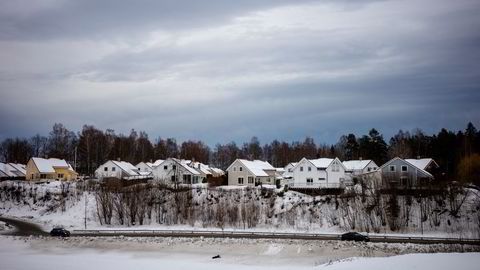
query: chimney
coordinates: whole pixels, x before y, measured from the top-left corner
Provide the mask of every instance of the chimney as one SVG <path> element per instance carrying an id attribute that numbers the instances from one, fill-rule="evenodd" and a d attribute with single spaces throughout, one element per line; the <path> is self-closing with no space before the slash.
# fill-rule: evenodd
<path id="1" fill-rule="evenodd" d="M 359 157 L 360 162 L 363 158 L 361 157 Z"/>

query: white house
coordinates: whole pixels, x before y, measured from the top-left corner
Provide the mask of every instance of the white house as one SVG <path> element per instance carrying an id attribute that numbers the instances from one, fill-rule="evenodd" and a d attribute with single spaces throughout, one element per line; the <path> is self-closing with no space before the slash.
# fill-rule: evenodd
<path id="1" fill-rule="evenodd" d="M 140 162 L 135 166 L 138 170 L 140 172 L 150 172 L 150 174 L 153 170 L 153 163 L 149 162 Z"/>
<path id="2" fill-rule="evenodd" d="M 293 169 L 297 163 L 292 163 L 294 162 L 287 164 L 284 168 L 283 178 L 286 179 L 292 179 L 293 177 Z"/>
<path id="3" fill-rule="evenodd" d="M 257 183 L 266 184 L 275 184 L 276 176 L 277 175 L 276 170 L 272 165 L 265 161 L 255 160 L 252 161 L 243 159 L 237 159 L 227 168 L 228 176 L 228 185 L 246 185 L 253 186 Z"/>
<path id="4" fill-rule="evenodd" d="M 362 178 L 363 175 L 376 171 L 379 168 L 377 164 L 372 160 L 349 160 L 351 161 L 346 161 L 342 162 L 344 166 L 346 169 L 346 175 L 348 180 L 350 181 L 354 179 L 355 178 Z"/>
<path id="5" fill-rule="evenodd" d="M 153 176 L 155 180 L 170 184 L 176 183 L 187 184 L 193 184 L 202 183 L 204 178 L 200 172 L 193 168 L 188 165 L 191 161 L 186 160 L 182 160 L 174 158 L 169 158 L 153 169 Z"/>
<path id="6" fill-rule="evenodd" d="M 343 186 L 346 177 L 345 173 L 346 169 L 342 163 L 338 158 L 332 159 L 328 158 L 312 159 L 311 160 L 304 158 L 294 166 L 292 170 L 293 178 L 289 180 L 289 187 L 300 188 L 338 188 Z"/>
<path id="7" fill-rule="evenodd" d="M 148 178 L 148 176 L 141 174 L 139 170 L 135 166 L 130 163 L 125 161 L 121 161 L 109 160 L 100 166 L 95 172 L 96 177 L 101 180 L 104 178 L 114 178 L 128 180 L 143 179 Z"/>

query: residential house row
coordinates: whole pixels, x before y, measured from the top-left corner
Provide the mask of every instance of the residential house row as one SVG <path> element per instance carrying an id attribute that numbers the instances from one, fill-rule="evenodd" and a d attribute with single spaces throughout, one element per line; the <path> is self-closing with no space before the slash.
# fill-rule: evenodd
<path id="1" fill-rule="evenodd" d="M 128 162 L 124 161 L 120 161 L 110 160 L 101 165 L 95 172 L 95 175 L 98 179 L 103 180 L 107 178 L 113 178 L 127 180 L 150 179 L 166 183 L 167 184 L 177 183 L 184 184 L 193 184 L 204 183 L 208 178 L 224 176 L 224 172 L 220 169 L 209 166 L 199 162 L 174 158 L 169 158 L 165 160 L 158 160 L 154 162 L 140 162 L 135 166 Z"/>
<path id="2" fill-rule="evenodd" d="M 270 184 L 274 184 L 287 185 L 292 188 L 341 188 L 361 181 L 387 187 L 397 186 L 398 187 L 413 187 L 420 184 L 430 183 L 434 178 L 432 171 L 438 169 L 438 165 L 432 158 L 416 159 L 402 159 L 397 157 L 379 166 L 372 160 L 357 160 L 341 161 L 337 158 L 302 159 L 298 162 L 288 164 L 283 168 L 275 168 L 266 161 L 254 160 L 237 159 L 227 168 L 228 180 L 228 185 L 250 186 Z"/>

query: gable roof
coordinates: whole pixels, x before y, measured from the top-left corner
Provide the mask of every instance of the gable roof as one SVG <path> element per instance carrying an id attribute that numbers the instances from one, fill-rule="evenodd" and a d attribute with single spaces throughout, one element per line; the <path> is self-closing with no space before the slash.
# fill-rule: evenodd
<path id="1" fill-rule="evenodd" d="M 421 159 L 405 159 L 405 161 L 406 161 L 420 169 L 424 170 L 431 164 L 435 164 L 437 168 L 438 166 L 438 164 L 431 158 L 425 158 Z"/>
<path id="2" fill-rule="evenodd" d="M 351 161 L 346 161 L 342 162 L 346 169 L 350 171 L 357 170 L 362 170 L 373 160 L 349 160 Z"/>
<path id="3" fill-rule="evenodd" d="M 119 161 L 111 160 L 112 164 L 113 163 L 130 176 L 136 176 L 141 175 L 138 173 L 138 169 L 130 163 L 125 161 Z"/>
<path id="4" fill-rule="evenodd" d="M 276 169 L 269 163 L 265 161 L 257 160 L 250 161 L 250 160 L 241 159 L 237 159 L 226 169 L 229 170 L 232 165 L 237 161 L 238 161 L 243 164 L 246 168 L 248 170 L 253 174 L 256 176 L 268 176 L 268 174 L 264 171 L 267 170 L 271 170 L 275 171 Z"/>
<path id="5" fill-rule="evenodd" d="M 429 172 L 423 169 L 416 166 L 416 165 L 409 162 L 405 160 L 400 158 L 401 157 L 396 157 L 394 158 L 382 165 L 379 169 L 380 170 L 381 170 L 387 166 L 392 162 L 395 160 L 399 160 L 403 161 L 408 164 L 409 164 L 420 171 L 425 174 L 429 177 L 434 178 Z"/>
<path id="6" fill-rule="evenodd" d="M 182 160 L 175 158 L 170 158 L 166 160 L 172 160 L 177 163 L 182 167 L 189 172 L 194 175 L 198 175 L 200 174 L 197 170 L 187 165 L 192 161 L 186 160 Z"/>
<path id="7" fill-rule="evenodd" d="M 194 168 L 195 170 L 199 171 L 204 174 L 207 175 L 212 174 L 212 173 L 209 166 L 199 162 L 193 162 L 189 163 L 189 166 Z"/>
<path id="8" fill-rule="evenodd" d="M 153 161 L 152 168 L 155 167 L 159 166 L 159 165 L 165 161 L 166 160 L 159 159 L 157 160 L 154 162 Z"/>
<path id="9" fill-rule="evenodd" d="M 145 164 L 147 166 L 151 169 L 153 168 L 153 163 L 149 162 L 140 162 L 134 167 L 138 168 L 141 164 Z"/>
<path id="10" fill-rule="evenodd" d="M 8 165 L 12 166 L 14 168 L 18 171 L 24 175 L 21 176 L 25 176 L 26 172 L 26 166 L 24 164 L 12 163 L 8 163 Z"/>
<path id="11" fill-rule="evenodd" d="M 324 169 L 328 168 L 333 161 L 337 160 L 340 165 L 346 170 L 345 166 L 342 163 L 338 158 L 330 159 L 332 158 L 326 158 L 312 159 L 302 158 L 292 169 L 292 171 L 297 168 L 302 161 L 305 160 L 313 165 L 318 169 Z"/>
<path id="12" fill-rule="evenodd" d="M 47 159 L 41 158 L 33 157 L 32 160 L 40 173 L 55 173 L 55 169 L 53 168 L 65 168 L 70 170 L 73 171 L 73 169 L 66 161 L 62 159 L 52 158 Z"/>
<path id="13" fill-rule="evenodd" d="M 329 167 L 329 166 L 334 160 L 335 159 L 327 158 L 321 158 L 317 159 L 311 159 L 309 160 L 315 167 L 324 169 Z"/>
<path id="14" fill-rule="evenodd" d="M 25 176 L 25 174 L 23 174 L 14 167 L 7 163 L 0 163 L 0 176 L 5 177 L 16 177 Z"/>

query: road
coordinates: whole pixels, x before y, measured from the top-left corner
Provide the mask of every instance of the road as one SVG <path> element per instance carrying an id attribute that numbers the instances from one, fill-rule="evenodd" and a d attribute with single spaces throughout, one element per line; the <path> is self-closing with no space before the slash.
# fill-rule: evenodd
<path id="1" fill-rule="evenodd" d="M 39 225 L 21 220 L 17 219 L 2 217 L 0 215 L 0 221 L 2 221 L 10 224 L 14 226 L 16 229 L 15 231 L 5 233 L 3 234 L 16 235 L 24 236 L 33 235 L 48 235 L 48 233 L 44 231 L 43 230 Z"/>
<path id="2" fill-rule="evenodd" d="M 285 233 L 263 232 L 229 231 L 201 231 L 179 230 L 74 230 L 70 236 L 87 237 L 123 236 L 134 237 L 183 237 L 190 238 L 194 237 L 217 238 L 237 238 L 260 239 L 281 239 L 304 240 L 341 240 L 341 234 L 324 234 L 302 233 Z M 371 242 L 400 243 L 431 244 L 459 244 L 480 245 L 480 239 L 439 238 L 435 237 L 414 237 L 392 236 L 379 236 L 369 235 Z M 29 222 L 11 218 L 1 217 L 0 215 L 0 220 L 8 223 L 16 227 L 16 231 L 5 233 L 11 235 L 49 235 L 39 225 Z"/>
<path id="3" fill-rule="evenodd" d="M 140 237 L 185 237 L 189 238 L 194 237 L 223 238 L 238 238 L 261 239 L 281 239 L 304 240 L 341 240 L 341 234 L 323 234 L 301 233 L 284 233 L 262 232 L 228 231 L 200 231 L 178 230 L 74 230 L 71 236 L 117 236 Z M 414 237 L 392 236 L 379 236 L 369 235 L 371 242 L 400 243 L 431 244 L 459 244 L 480 245 L 480 239 L 439 238 L 435 237 Z"/>

